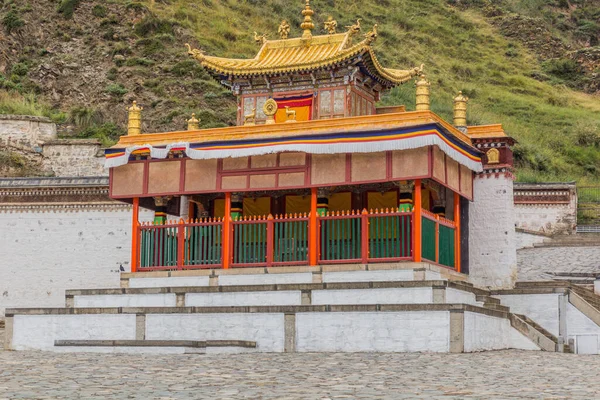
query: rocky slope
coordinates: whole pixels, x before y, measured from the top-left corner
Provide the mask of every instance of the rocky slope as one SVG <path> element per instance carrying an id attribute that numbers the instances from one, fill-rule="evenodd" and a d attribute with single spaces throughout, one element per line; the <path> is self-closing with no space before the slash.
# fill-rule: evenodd
<path id="1" fill-rule="evenodd" d="M 258 48 L 252 39 L 254 31 L 265 32 L 274 38 L 281 18 L 286 18 L 293 27 L 292 35 L 299 35 L 302 1 L 274 0 L 257 1 L 181 0 L 0 0 L 0 88 L 37 97 L 31 108 L 58 121 L 64 136 L 98 137 L 108 144 L 124 131 L 127 104 L 136 98 L 144 107 L 144 131 L 149 132 L 182 129 L 192 111 L 199 115 L 203 128 L 234 124 L 235 106 L 234 98 L 186 55 L 184 43 L 189 42 L 211 54 L 227 57 L 253 57 Z M 387 66 L 404 68 L 423 63 L 433 84 L 433 110 L 450 118 L 452 96 L 460 89 L 471 97 L 469 118 L 473 124 L 501 122 L 519 142 L 516 151 L 520 180 L 577 180 L 596 183 L 600 174 L 600 111 L 599 78 L 600 0 L 533 0 L 529 1 L 443 0 L 414 1 L 402 0 L 313 0 L 316 25 L 320 32 L 324 18 L 332 14 L 342 27 L 362 16 L 364 26 L 379 23 L 378 53 Z M 383 104 L 404 103 L 410 111 L 414 106 L 414 86 L 405 84 L 383 99 Z M 0 112 L 11 112 L 14 102 L 0 98 Z"/>

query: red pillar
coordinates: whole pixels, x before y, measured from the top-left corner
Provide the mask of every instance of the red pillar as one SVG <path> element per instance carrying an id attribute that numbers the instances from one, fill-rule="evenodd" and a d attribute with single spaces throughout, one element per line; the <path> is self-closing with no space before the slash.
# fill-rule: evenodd
<path id="1" fill-rule="evenodd" d="M 139 238 L 139 198 L 135 197 L 137 198 L 133 198 L 132 224 L 132 238 L 131 261 L 131 272 L 137 272 L 138 266 L 138 258 L 139 252 L 138 248 Z"/>
<path id="2" fill-rule="evenodd" d="M 222 253 L 222 261 L 224 270 L 230 268 L 232 254 L 231 253 L 231 233 L 232 229 L 231 218 L 231 193 L 227 192 L 225 195 L 225 213 L 223 221 L 223 230 Z"/>
<path id="3" fill-rule="evenodd" d="M 309 220 L 309 265 L 314 266 L 318 265 L 318 245 L 317 234 L 318 230 L 317 225 L 317 188 L 311 188 L 311 200 L 310 204 L 311 206 Z"/>
<path id="4" fill-rule="evenodd" d="M 454 242 L 455 248 L 455 258 L 454 262 L 455 268 L 457 272 L 461 272 L 461 245 L 460 241 L 461 237 L 460 230 L 461 232 L 460 217 L 461 217 L 460 212 L 460 197 L 458 193 L 454 193 L 454 211 L 455 233 L 455 238 Z"/>
<path id="5" fill-rule="evenodd" d="M 422 201 L 421 184 L 421 180 L 417 179 L 415 182 L 415 193 L 413 213 L 413 228 L 414 236 L 413 240 L 414 246 L 413 253 L 414 251 L 414 262 L 421 262 L 422 258 Z"/>

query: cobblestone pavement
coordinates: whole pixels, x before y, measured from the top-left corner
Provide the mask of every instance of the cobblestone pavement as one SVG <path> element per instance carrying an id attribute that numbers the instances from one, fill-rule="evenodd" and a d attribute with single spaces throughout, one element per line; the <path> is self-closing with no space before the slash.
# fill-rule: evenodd
<path id="1" fill-rule="evenodd" d="M 600 369 L 600 357 L 536 352 L 506 351 L 469 354 L 266 354 L 151 356 L 127 355 L 59 354 L 36 352 L 5 352 L 0 352 L 0 399 L 91 399 L 95 398 L 140 399 L 401 399 L 413 398 L 434 399 L 502 399 L 513 398 L 536 399 L 591 399 L 600 397 L 600 384 L 597 373 Z"/>
<path id="2" fill-rule="evenodd" d="M 518 265 L 518 280 L 522 281 L 526 280 L 530 281 L 535 280 L 551 280 L 552 276 L 547 272 L 592 272 L 600 274 L 600 247 L 589 246 L 587 247 L 551 247 L 529 248 L 521 249 L 517 251 Z"/>

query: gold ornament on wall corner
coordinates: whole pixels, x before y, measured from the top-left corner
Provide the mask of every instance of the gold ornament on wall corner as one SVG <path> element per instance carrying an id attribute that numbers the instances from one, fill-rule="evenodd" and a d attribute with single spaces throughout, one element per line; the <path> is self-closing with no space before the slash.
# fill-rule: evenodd
<path id="1" fill-rule="evenodd" d="M 191 119 L 187 120 L 188 125 L 187 129 L 188 131 L 199 130 L 199 126 L 200 120 L 196 118 L 196 114 L 194 113 L 192 113 Z"/>
<path id="2" fill-rule="evenodd" d="M 486 152 L 487 162 L 487 164 L 498 164 L 500 161 L 500 154 L 499 150 L 495 148 L 492 148 Z"/>
<path id="3" fill-rule="evenodd" d="M 326 22 L 325 20 L 324 27 L 326 31 L 327 31 L 329 35 L 335 34 L 336 33 L 338 24 L 336 20 L 334 20 L 332 16 L 329 16 L 327 20 Z"/>
<path id="4" fill-rule="evenodd" d="M 263 107 L 263 112 L 267 118 L 265 123 L 268 124 L 274 124 L 275 122 L 275 114 L 277 113 L 278 107 L 277 103 L 274 99 L 270 98 L 265 103 Z"/>
<path id="5" fill-rule="evenodd" d="M 143 109 L 143 107 L 138 106 L 136 101 L 133 101 L 132 106 L 127 108 L 128 114 L 128 136 L 138 135 L 141 134 L 141 112 Z"/>
<path id="6" fill-rule="evenodd" d="M 462 91 L 459 91 L 458 95 L 454 99 L 454 104 L 453 108 L 454 114 L 453 125 L 457 127 L 467 127 L 467 105 L 469 98 L 463 95 Z"/>
<path id="7" fill-rule="evenodd" d="M 416 111 L 422 111 L 430 109 L 430 82 L 426 78 L 425 74 L 420 74 L 419 78 L 415 84 L 416 86 Z"/>
<path id="8" fill-rule="evenodd" d="M 280 38 L 284 40 L 288 38 L 291 28 L 289 24 L 286 20 L 283 20 L 280 25 L 278 29 L 278 33 L 280 36 Z"/>

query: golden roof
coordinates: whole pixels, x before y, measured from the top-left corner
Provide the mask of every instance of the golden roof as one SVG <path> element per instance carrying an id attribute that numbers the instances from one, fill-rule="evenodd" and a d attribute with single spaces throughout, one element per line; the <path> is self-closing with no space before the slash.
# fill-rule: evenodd
<path id="1" fill-rule="evenodd" d="M 389 87 L 406 82 L 419 73 L 423 68 L 414 68 L 410 70 L 403 70 L 384 68 L 377 59 L 372 47 L 372 43 L 377 36 L 376 25 L 365 37 L 362 41 L 353 44 L 353 38 L 357 33 L 352 29 L 345 33 L 313 36 L 309 39 L 297 38 L 274 40 L 264 40 L 261 48 L 256 56 L 252 59 L 233 59 L 209 56 L 204 54 L 201 50 L 193 49 L 188 45 L 189 54 L 199 61 L 201 65 L 215 75 L 231 77 L 247 77 L 263 75 L 273 75 L 298 72 L 310 72 L 351 61 L 360 57 L 360 62 L 370 75 L 380 83 Z"/>

